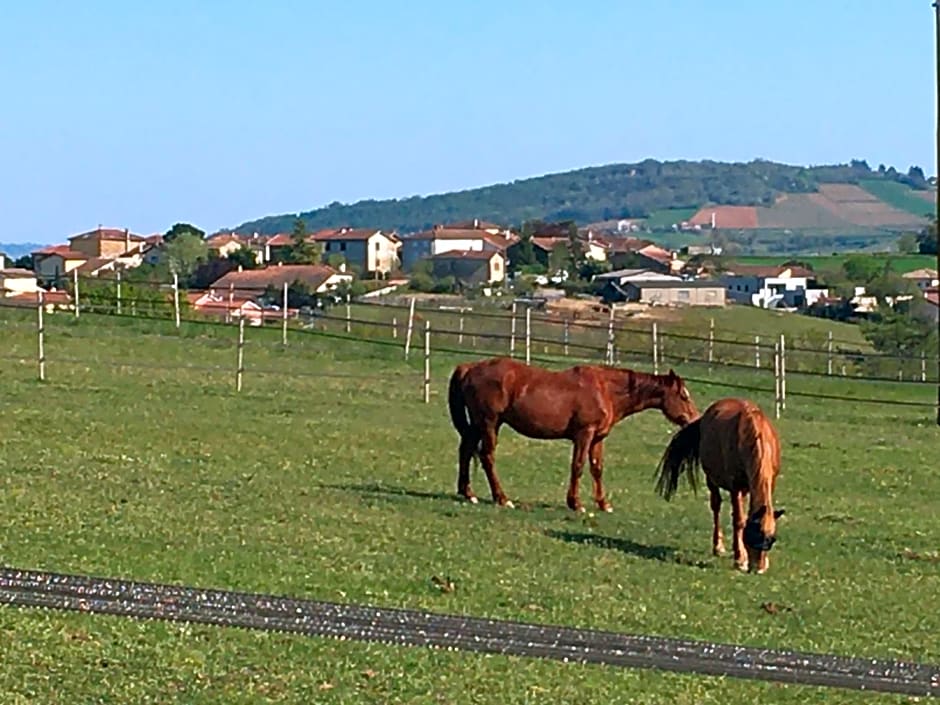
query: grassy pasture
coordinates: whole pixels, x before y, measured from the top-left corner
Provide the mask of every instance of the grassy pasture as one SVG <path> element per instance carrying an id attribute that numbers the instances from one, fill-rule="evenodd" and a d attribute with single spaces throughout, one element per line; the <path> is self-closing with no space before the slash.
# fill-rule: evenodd
<path id="1" fill-rule="evenodd" d="M 734 256 L 734 261 L 744 264 L 765 265 L 777 265 L 795 259 L 809 263 L 817 272 L 839 269 L 846 260 L 851 257 L 861 256 L 872 257 L 881 262 L 889 264 L 892 271 L 899 273 L 904 273 L 923 268 L 936 268 L 936 258 L 931 255 L 866 254 L 862 255 L 854 253 L 844 253 L 836 255 L 786 256 Z"/>
<path id="2" fill-rule="evenodd" d="M 684 491 L 670 504 L 652 495 L 652 471 L 672 428 L 653 411 L 626 420 L 608 441 L 606 482 L 616 509 L 613 514 L 574 516 L 564 508 L 569 444 L 531 441 L 503 431 L 496 466 L 518 510 L 455 502 L 455 435 L 444 412 L 444 386 L 452 365 L 475 354 L 468 340 L 459 354 L 432 354 L 432 404 L 422 404 L 420 338 L 411 361 L 403 362 L 399 339 L 391 346 L 292 331 L 289 347 L 281 350 L 278 331 L 247 331 L 244 391 L 234 394 L 234 328 L 186 323 L 179 333 L 163 322 L 49 316 L 47 383 L 35 382 L 35 331 L 28 316 L 0 312 L 2 395 L 0 399 L 0 553 L 6 565 L 164 581 L 658 634 L 864 655 L 940 660 L 940 619 L 932 600 L 940 591 L 938 549 L 940 484 L 933 471 L 940 439 L 929 409 L 826 402 L 793 396 L 780 426 L 785 452 L 777 503 L 788 508 L 768 576 L 744 576 L 709 554 L 710 521 L 706 498 Z M 4 608 L 0 612 L 0 684 L 9 702 L 273 702 L 490 703 L 633 701 L 654 702 L 902 702 L 906 699 L 736 681 L 439 652 Z M 931 401 L 931 389 L 793 376 L 790 389 Z M 734 392 L 722 383 L 746 381 L 768 389 L 767 375 L 678 364 L 677 371 L 707 381 L 692 386 L 700 405 Z M 444 594 L 430 583 L 431 576 L 449 576 L 458 590 Z M 486 482 L 477 470 L 474 487 L 486 498 Z M 770 409 L 771 395 L 755 392 L 752 397 Z M 343 336 L 342 326 L 330 321 L 331 335 Z"/>

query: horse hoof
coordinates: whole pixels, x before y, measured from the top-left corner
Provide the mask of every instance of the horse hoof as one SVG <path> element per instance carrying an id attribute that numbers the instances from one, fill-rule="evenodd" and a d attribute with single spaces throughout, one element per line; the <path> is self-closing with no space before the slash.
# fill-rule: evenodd
<path id="1" fill-rule="evenodd" d="M 515 508 L 515 506 L 511 500 L 506 500 L 504 504 L 502 505 L 506 508 L 511 509 Z"/>
<path id="2" fill-rule="evenodd" d="M 613 509 L 612 505 L 607 504 L 609 505 L 607 505 L 603 507 L 603 511 L 607 513 L 612 513 Z"/>
<path id="3" fill-rule="evenodd" d="M 478 504 L 479 500 L 476 496 L 472 496 L 467 498 L 470 504 Z"/>
<path id="4" fill-rule="evenodd" d="M 749 570 L 749 565 L 746 563 L 740 563 L 736 564 L 736 566 L 739 571 L 747 573 Z"/>
<path id="5" fill-rule="evenodd" d="M 725 555 L 727 550 L 722 546 L 718 546 L 713 548 L 713 555 L 716 557 L 721 557 Z"/>

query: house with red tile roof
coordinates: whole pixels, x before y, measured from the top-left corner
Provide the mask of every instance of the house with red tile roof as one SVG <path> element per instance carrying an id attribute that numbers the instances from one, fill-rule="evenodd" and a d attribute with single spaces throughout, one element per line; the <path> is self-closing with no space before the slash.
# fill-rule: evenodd
<path id="1" fill-rule="evenodd" d="M 53 245 L 42 248 L 31 253 L 33 270 L 41 282 L 62 285 L 69 277 L 71 272 L 92 258 L 84 253 L 73 250 L 69 245 Z"/>
<path id="2" fill-rule="evenodd" d="M 506 274 L 506 257 L 500 252 L 493 250 L 449 250 L 430 257 L 432 274 L 437 280 L 450 276 L 454 277 L 462 286 L 473 286 L 483 284 L 499 283 L 505 280 Z"/>
<path id="3" fill-rule="evenodd" d="M 352 274 L 339 271 L 327 265 L 319 264 L 296 265 L 292 264 L 278 264 L 255 270 L 236 270 L 228 272 L 210 285 L 210 290 L 217 292 L 231 290 L 245 298 L 255 298 L 264 294 L 269 287 L 279 292 L 285 284 L 289 286 L 299 283 L 306 286 L 313 293 L 320 294 L 327 293 L 344 283 L 350 283 L 354 278 Z"/>

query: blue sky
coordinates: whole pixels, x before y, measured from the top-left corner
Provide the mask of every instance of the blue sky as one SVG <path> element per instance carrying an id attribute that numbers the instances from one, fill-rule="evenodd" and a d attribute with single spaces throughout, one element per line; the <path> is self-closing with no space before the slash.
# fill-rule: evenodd
<path id="1" fill-rule="evenodd" d="M 298 212 L 329 203 L 441 192 L 596 164 L 656 158 L 747 160 L 757 157 L 806 164 L 864 159 L 935 173 L 933 13 L 929 0 L 790 0 L 786 2 L 673 0 L 409 2 L 220 1 L 139 3 L 111 0 L 65 3 L 33 0 L 5 5 L 0 30 L 0 211 L 0 241 L 55 242 L 101 223 L 146 234 L 166 230 L 174 221 L 192 221 L 209 232 L 268 214 Z"/>

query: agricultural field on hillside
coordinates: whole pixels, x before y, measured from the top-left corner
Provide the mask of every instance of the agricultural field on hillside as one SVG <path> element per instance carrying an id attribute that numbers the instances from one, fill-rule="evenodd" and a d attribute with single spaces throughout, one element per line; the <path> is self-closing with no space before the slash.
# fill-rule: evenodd
<path id="1" fill-rule="evenodd" d="M 793 259 L 797 259 L 810 265 L 817 272 L 840 269 L 847 258 L 858 256 L 858 253 L 845 253 L 837 255 L 794 256 L 736 256 L 732 259 L 743 264 L 764 265 L 770 266 L 782 264 Z M 936 267 L 936 257 L 931 255 L 864 254 L 887 264 L 893 272 L 904 273 L 919 269 Z"/>
<path id="2" fill-rule="evenodd" d="M 672 209 L 653 210 L 645 220 L 646 226 L 655 229 L 663 229 L 670 228 L 674 224 L 679 224 L 690 219 L 694 215 L 697 210 L 696 208 L 672 208 Z"/>
<path id="3" fill-rule="evenodd" d="M 563 507 L 570 445 L 524 439 L 507 429 L 501 434 L 496 466 L 516 511 L 455 501 L 456 437 L 444 408 L 444 388 L 452 365 L 475 356 L 468 340 L 456 354 L 433 353 L 431 404 L 422 403 L 422 355 L 403 361 L 401 339 L 356 343 L 333 326 L 329 334 L 292 331 L 285 350 L 277 330 L 247 330 L 243 392 L 234 393 L 234 327 L 122 319 L 51 315 L 47 321 L 47 383 L 35 381 L 35 326 L 29 316 L 0 312 L 4 393 L 0 400 L 0 511 L 0 539 L 5 565 L 170 582 L 625 631 L 873 656 L 940 661 L 940 617 L 928 598 L 940 591 L 936 544 L 940 482 L 931 470 L 940 438 L 930 409 L 829 402 L 792 395 L 780 424 L 785 457 L 776 503 L 787 508 L 767 576 L 741 575 L 711 554 L 708 500 L 685 489 L 669 504 L 654 496 L 652 473 L 673 428 L 655 411 L 626 420 L 608 440 L 605 477 L 615 509 L 611 515 L 574 515 Z M 737 681 L 472 655 L 3 608 L 0 684 L 14 702 L 95 700 L 104 684 L 125 701 L 201 702 L 494 702 L 592 702 L 631 699 L 694 703 L 827 702 L 900 703 L 906 699 Z M 879 384 L 792 376 L 790 390 L 931 402 L 931 387 Z M 734 391 L 728 381 L 770 390 L 769 375 L 678 364 L 700 406 Z M 767 409 L 773 404 L 770 391 L 750 394 Z M 431 580 L 443 576 L 456 587 L 444 593 Z M 482 473 L 474 472 L 475 489 L 487 498 Z"/>
<path id="4" fill-rule="evenodd" d="M 923 217 L 929 213 L 935 212 L 936 208 L 935 204 L 936 192 L 916 191 L 903 184 L 886 180 L 861 180 L 859 185 L 874 196 L 887 203 L 897 208 L 908 212 L 916 216 Z"/>

